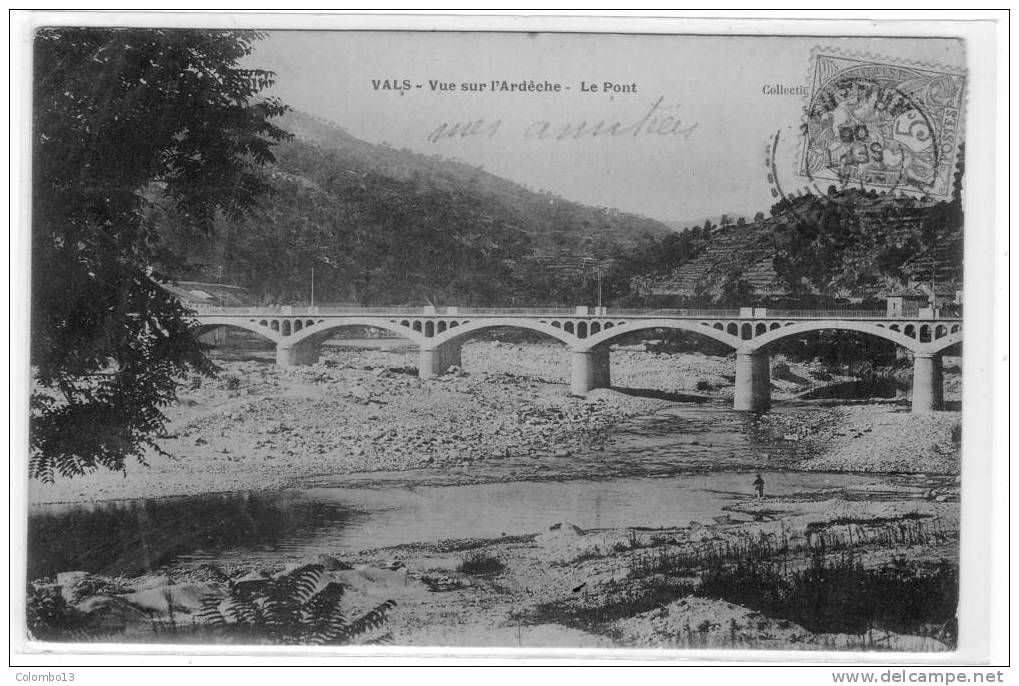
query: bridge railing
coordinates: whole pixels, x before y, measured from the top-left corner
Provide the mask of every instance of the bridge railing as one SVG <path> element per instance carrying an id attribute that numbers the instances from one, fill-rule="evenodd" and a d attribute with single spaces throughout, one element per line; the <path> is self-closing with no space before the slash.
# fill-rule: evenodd
<path id="1" fill-rule="evenodd" d="M 883 310 L 849 310 L 845 309 L 823 310 L 790 310 L 766 309 L 766 318 L 781 318 L 830 319 L 887 319 L 887 312 Z"/>
<path id="2" fill-rule="evenodd" d="M 609 308 L 606 313 L 610 316 L 635 317 L 660 317 L 664 318 L 673 317 L 702 318 L 740 318 L 740 310 L 704 309 L 645 309 L 623 308 Z"/>
<path id="3" fill-rule="evenodd" d="M 340 315 L 379 316 L 399 315 L 410 316 L 422 316 L 422 308 L 412 308 L 396 306 L 367 307 L 363 308 L 351 307 L 319 307 L 311 308 L 307 306 L 246 306 L 234 307 L 193 304 L 189 306 L 199 314 L 249 315 L 286 317 L 291 316 Z"/>
<path id="4" fill-rule="evenodd" d="M 529 308 L 485 308 L 471 307 L 469 308 L 455 308 L 458 315 L 475 316 L 584 316 L 586 315 L 577 315 L 576 308 L 564 307 Z M 444 314 L 444 308 L 438 308 L 438 314 Z"/>
<path id="5" fill-rule="evenodd" d="M 190 305 L 200 315 L 212 315 L 219 314 L 241 316 L 301 317 L 327 315 L 373 316 L 388 317 L 523 317 L 550 316 L 568 318 L 639 317 L 645 318 L 762 319 L 794 319 L 873 320 L 894 319 L 898 320 L 961 319 L 956 315 L 936 315 L 932 317 L 920 317 L 916 315 L 900 315 L 889 318 L 885 310 L 861 310 L 839 309 L 817 310 L 793 310 L 762 308 L 722 309 L 652 309 L 608 308 L 599 313 L 595 307 L 588 310 L 566 307 L 532 308 L 485 308 L 376 306 L 360 308 L 356 307 L 333 307 L 281 306 L 237 307 L 203 305 Z"/>
<path id="6" fill-rule="evenodd" d="M 387 316 L 385 315 L 422 316 L 422 307 L 390 306 L 371 306 L 362 308 L 356 307 L 314 307 L 314 314 L 324 315 L 337 314 L 342 315 L 346 314 L 362 316 L 379 315 Z M 305 314 L 309 313 L 309 307 L 304 307 L 300 308 L 294 307 L 295 312 L 302 309 Z"/>

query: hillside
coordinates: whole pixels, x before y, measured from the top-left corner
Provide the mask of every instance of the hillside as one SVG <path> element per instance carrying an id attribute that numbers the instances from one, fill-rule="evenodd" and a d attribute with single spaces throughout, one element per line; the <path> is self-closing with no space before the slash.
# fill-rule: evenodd
<path id="1" fill-rule="evenodd" d="M 531 238 L 533 250 L 540 252 L 573 252 L 610 241 L 627 248 L 646 233 L 660 237 L 669 233 L 672 228 L 661 222 L 610 208 L 588 206 L 567 200 L 546 191 L 535 190 L 487 172 L 482 168 L 443 158 L 366 142 L 351 135 L 341 126 L 292 110 L 280 122 L 281 127 L 294 134 L 295 141 L 329 153 L 333 160 L 354 173 L 371 173 L 403 181 L 412 181 L 432 190 L 469 193 L 498 206 L 506 213 L 506 217 Z"/>
<path id="2" fill-rule="evenodd" d="M 213 237 L 183 235 L 171 209 L 154 220 L 161 225 L 167 255 L 183 254 L 186 259 L 160 263 L 161 272 L 175 279 L 231 283 L 248 288 L 259 301 L 301 300 L 310 297 L 311 271 L 314 267 L 318 302 L 355 302 L 363 304 L 454 303 L 465 305 L 572 303 L 585 301 L 591 291 L 583 265 L 620 257 L 642 240 L 669 235 L 670 229 L 659 222 L 627 213 L 577 204 L 546 192 L 536 192 L 466 164 L 365 142 L 339 127 L 293 111 L 280 124 L 295 137 L 274 149 L 276 164 L 263 170 L 271 189 L 248 216 L 221 220 Z"/>
<path id="3" fill-rule="evenodd" d="M 769 217 L 758 216 L 755 222 L 691 230 L 664 240 L 659 252 L 668 257 L 638 277 L 646 293 L 687 302 L 765 302 L 793 298 L 816 301 L 825 299 L 866 300 L 920 281 L 962 287 L 962 217 L 958 200 L 942 202 L 849 189 L 830 193 L 824 199 L 810 194 L 788 199 L 774 206 Z"/>

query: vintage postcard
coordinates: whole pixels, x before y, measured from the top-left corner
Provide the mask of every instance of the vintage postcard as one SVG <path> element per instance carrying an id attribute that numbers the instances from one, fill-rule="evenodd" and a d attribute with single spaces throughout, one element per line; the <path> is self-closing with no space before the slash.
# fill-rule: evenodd
<path id="1" fill-rule="evenodd" d="M 196 646 L 269 651 L 305 645 L 374 656 L 405 648 L 547 650 L 666 659 L 772 654 L 789 663 L 848 652 L 869 659 L 941 664 L 988 654 L 989 551 L 975 532 L 991 516 L 990 377 L 988 314 L 992 267 L 972 262 L 994 243 L 993 218 L 970 179 L 994 179 L 987 75 L 972 66 L 992 46 L 945 22 L 782 24 L 646 23 L 459 26 L 437 31 L 337 17 L 126 19 L 99 14 L 26 18 L 24 184 L 29 339 L 22 369 L 25 443 L 12 453 L 26 546 L 15 556 L 23 613 L 11 618 L 24 652 L 159 647 L 183 655 Z"/>

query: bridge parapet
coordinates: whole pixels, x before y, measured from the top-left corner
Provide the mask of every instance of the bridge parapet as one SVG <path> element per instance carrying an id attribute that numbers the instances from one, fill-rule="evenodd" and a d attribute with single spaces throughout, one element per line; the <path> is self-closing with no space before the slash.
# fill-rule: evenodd
<path id="1" fill-rule="evenodd" d="M 564 308 L 445 308 L 445 313 L 431 312 L 436 308 L 304 308 L 308 313 L 297 312 L 300 308 L 249 308 L 201 307 L 196 315 L 198 322 L 207 326 L 232 325 L 261 334 L 274 341 L 289 340 L 296 342 L 314 336 L 324 336 L 334 329 L 346 326 L 376 327 L 418 343 L 434 339 L 436 344 L 465 337 L 468 333 L 482 329 L 504 327 L 527 329 L 547 334 L 581 351 L 610 342 L 625 333 L 651 329 L 677 329 L 701 334 L 737 349 L 756 349 L 792 335 L 827 329 L 855 331 L 876 335 L 912 350 L 933 352 L 961 340 L 962 322 L 960 317 L 892 318 L 880 311 L 826 310 L 766 310 L 762 308 L 746 308 L 742 310 L 604 310 L 604 314 L 590 314 Z"/>

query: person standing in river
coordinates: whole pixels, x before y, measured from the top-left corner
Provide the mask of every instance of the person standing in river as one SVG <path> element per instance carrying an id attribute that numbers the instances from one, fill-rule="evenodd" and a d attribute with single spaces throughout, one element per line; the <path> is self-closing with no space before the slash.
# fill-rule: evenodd
<path id="1" fill-rule="evenodd" d="M 764 490 L 764 481 L 760 473 L 756 473 L 756 478 L 753 483 L 754 488 L 757 492 L 757 499 L 762 499 Z"/>

